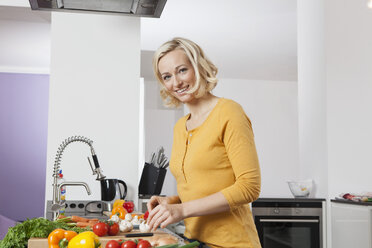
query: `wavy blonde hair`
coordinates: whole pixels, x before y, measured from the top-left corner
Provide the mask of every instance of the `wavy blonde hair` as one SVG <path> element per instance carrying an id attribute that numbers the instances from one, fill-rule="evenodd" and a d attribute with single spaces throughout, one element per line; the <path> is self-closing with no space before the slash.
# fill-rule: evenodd
<path id="1" fill-rule="evenodd" d="M 154 74 L 161 86 L 160 94 L 166 107 L 178 107 L 181 103 L 177 98 L 170 94 L 164 85 L 163 80 L 160 74 L 158 66 L 160 59 L 164 57 L 168 53 L 177 49 L 183 50 L 188 58 L 193 67 L 195 74 L 196 81 L 194 87 L 188 90 L 188 93 L 195 93 L 195 97 L 199 98 L 208 92 L 214 89 L 217 84 L 218 79 L 216 77 L 218 70 L 216 66 L 206 57 L 202 49 L 197 44 L 190 40 L 184 38 L 176 37 L 171 40 L 166 42 L 159 47 L 156 51 L 153 57 L 153 66 Z"/>

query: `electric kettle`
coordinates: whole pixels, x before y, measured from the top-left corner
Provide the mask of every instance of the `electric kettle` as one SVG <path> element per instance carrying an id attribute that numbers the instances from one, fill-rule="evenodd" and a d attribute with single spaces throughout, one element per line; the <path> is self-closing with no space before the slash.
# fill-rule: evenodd
<path id="1" fill-rule="evenodd" d="M 101 199 L 103 202 L 103 210 L 106 211 L 111 211 L 112 209 L 112 203 L 117 199 L 125 199 L 125 198 L 127 194 L 127 186 L 125 182 L 121 180 L 117 179 L 106 179 L 106 178 L 100 180 L 101 188 Z M 123 187 L 119 186 L 122 185 Z"/>

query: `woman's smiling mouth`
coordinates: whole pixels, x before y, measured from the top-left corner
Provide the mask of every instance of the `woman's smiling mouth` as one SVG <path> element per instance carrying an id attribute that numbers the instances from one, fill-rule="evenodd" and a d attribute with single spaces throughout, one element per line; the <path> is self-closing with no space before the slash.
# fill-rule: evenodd
<path id="1" fill-rule="evenodd" d="M 187 90 L 189 86 L 187 84 L 187 86 L 183 88 L 176 91 L 176 93 L 181 94 L 183 93 Z"/>

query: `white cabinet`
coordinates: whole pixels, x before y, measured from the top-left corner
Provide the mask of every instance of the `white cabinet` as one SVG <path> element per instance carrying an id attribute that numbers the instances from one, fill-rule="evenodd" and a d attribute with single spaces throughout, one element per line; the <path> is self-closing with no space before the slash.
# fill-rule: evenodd
<path id="1" fill-rule="evenodd" d="M 372 205 L 358 205 L 346 203 L 331 202 L 332 230 L 332 248 L 372 248 L 371 236 L 372 236 Z"/>

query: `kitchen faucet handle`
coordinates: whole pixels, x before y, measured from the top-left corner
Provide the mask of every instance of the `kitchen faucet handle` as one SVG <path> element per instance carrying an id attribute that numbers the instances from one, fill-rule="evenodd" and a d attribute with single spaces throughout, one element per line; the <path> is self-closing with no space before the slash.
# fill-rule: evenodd
<path id="1" fill-rule="evenodd" d="M 103 175 L 102 172 L 98 164 L 98 161 L 99 160 L 95 159 L 97 162 L 96 164 L 98 165 L 98 168 L 97 165 L 95 169 L 94 169 L 91 162 L 89 157 L 87 157 L 88 159 L 88 161 L 90 165 L 91 169 L 93 173 L 93 175 L 97 175 L 96 181 L 97 180 L 101 180 L 107 177 Z M 97 157 L 92 157 L 95 158 Z"/>
<path id="2" fill-rule="evenodd" d="M 95 175 L 97 174 L 95 170 L 94 170 L 91 162 L 89 157 L 87 157 L 89 163 L 92 171 L 94 176 Z"/>

